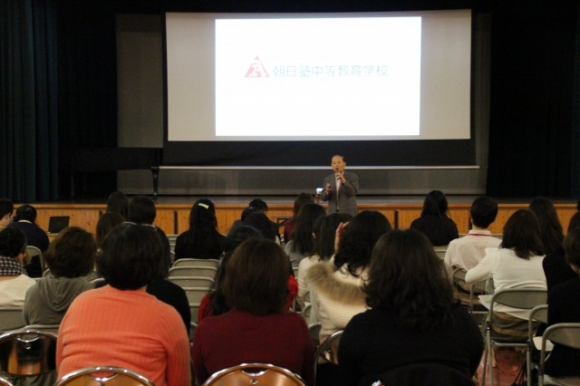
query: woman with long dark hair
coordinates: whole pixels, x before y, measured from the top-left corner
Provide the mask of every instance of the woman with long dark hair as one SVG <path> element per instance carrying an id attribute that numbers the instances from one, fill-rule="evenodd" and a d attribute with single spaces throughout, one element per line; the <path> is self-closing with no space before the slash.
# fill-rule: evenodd
<path id="1" fill-rule="evenodd" d="M 416 230 L 395 230 L 381 237 L 373 251 L 367 282 L 363 288 L 369 310 L 353 317 L 345 329 L 339 347 L 339 365 L 344 385 L 368 385 L 388 375 L 391 370 L 418 363 L 435 363 L 446 371 L 457 372 L 458 379 L 465 379 L 468 383 L 477 369 L 483 350 L 483 340 L 476 324 L 469 314 L 454 300 L 452 285 L 443 264 L 434 252 L 427 238 Z M 451 384 L 440 378 L 440 384 Z"/>
<path id="2" fill-rule="evenodd" d="M 425 198 L 422 211 L 421 216 L 412 222 L 410 228 L 415 229 L 425 234 L 434 246 L 439 246 L 448 245 L 450 241 L 459 238 L 457 226 L 453 220 L 447 216 L 448 206 L 447 200 L 443 192 L 437 190 L 433 190 L 427 194 Z"/>
<path id="3" fill-rule="evenodd" d="M 313 230 L 314 224 L 317 219 L 326 215 L 324 208 L 320 205 L 316 204 L 307 204 L 301 208 L 298 214 L 292 235 L 293 239 L 285 245 L 285 251 L 288 255 L 291 263 L 293 267 L 298 267 L 301 260 L 310 255 L 313 251 L 315 247 L 315 239 L 313 235 Z"/>
<path id="4" fill-rule="evenodd" d="M 175 260 L 182 258 L 217 259 L 221 258 L 222 248 L 225 237 L 217 231 L 217 219 L 215 213 L 215 207 L 212 201 L 205 198 L 201 198 L 194 203 L 190 212 L 189 221 L 190 229 L 177 236 L 175 247 Z"/>

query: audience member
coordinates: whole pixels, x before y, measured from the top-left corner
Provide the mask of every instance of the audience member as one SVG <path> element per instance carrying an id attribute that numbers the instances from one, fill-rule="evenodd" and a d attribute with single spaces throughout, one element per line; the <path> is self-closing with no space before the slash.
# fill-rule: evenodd
<path id="1" fill-rule="evenodd" d="M 410 228 L 420 231 L 427 236 L 433 246 L 442 246 L 447 245 L 453 240 L 459 237 L 457 227 L 453 220 L 447 216 L 448 204 L 444 193 L 438 190 L 432 190 L 425 198 L 422 211 L 421 216 L 412 222 Z"/>
<path id="2" fill-rule="evenodd" d="M 45 276 L 38 280 L 34 286 L 30 287 L 26 293 L 23 315 L 27 324 L 59 324 L 71 303 L 79 294 L 94 287 L 87 279 L 87 275 L 93 273 L 97 249 L 95 240 L 90 233 L 79 227 L 69 227 L 62 230 L 52 242 L 44 256 L 50 272 L 48 276 Z"/>
<path id="3" fill-rule="evenodd" d="M 477 266 L 467 271 L 465 279 L 467 284 L 472 284 L 489 278 L 493 278 L 496 292 L 506 289 L 515 288 L 529 288 L 546 289 L 546 280 L 542 266 L 543 257 L 539 223 L 535 214 L 529 210 L 521 209 L 511 215 L 503 228 L 503 239 L 499 249 L 488 249 L 486 255 Z M 527 320 L 529 316 L 529 310 L 518 310 L 507 306 L 499 305 L 494 307 L 494 315 L 497 311 L 497 319 L 494 324 L 503 328 L 506 336 L 527 338 Z M 513 315 L 521 315 L 520 319 Z"/>
<path id="4" fill-rule="evenodd" d="M 288 255 L 293 268 L 298 268 L 300 261 L 312 253 L 315 246 L 315 239 L 313 235 L 313 227 L 314 223 L 318 218 L 326 215 L 324 208 L 320 205 L 312 203 L 304 205 L 300 211 L 297 217 L 295 226 L 292 234 L 293 239 L 285 245 L 285 251 Z"/>
<path id="5" fill-rule="evenodd" d="M 0 198 L 0 230 L 7 226 L 7 225 L 11 223 L 12 219 L 12 214 L 14 210 L 14 206 L 11 200 L 7 198 Z"/>
<path id="6" fill-rule="evenodd" d="M 298 282 L 298 301 L 303 306 L 310 302 L 310 284 L 307 279 L 307 275 L 310 267 L 321 262 L 327 262 L 334 256 L 335 250 L 335 240 L 336 230 L 341 223 L 346 223 L 352 220 L 353 216 L 347 213 L 335 212 L 323 217 L 319 217 L 314 224 L 313 230 L 315 241 L 316 239 L 314 250 L 311 255 L 301 260 L 299 266 L 297 278 Z M 316 316 L 318 313 L 317 308 L 317 304 L 313 302 L 311 312 L 310 325 L 317 322 Z"/>
<path id="7" fill-rule="evenodd" d="M 457 372 L 459 377 L 469 382 L 476 371 L 483 352 L 483 340 L 480 332 L 472 317 L 453 299 L 453 290 L 443 264 L 435 253 L 428 239 L 421 233 L 412 229 L 403 231 L 397 230 L 382 236 L 374 248 L 368 276 L 364 289 L 369 310 L 353 317 L 346 327 L 339 346 L 339 364 L 341 376 L 341 385 L 368 385 L 380 379 L 386 384 L 385 376 L 400 367 L 420 363 L 431 363 L 446 367 L 438 384 L 449 384 L 444 377 L 446 372 Z"/>
<path id="8" fill-rule="evenodd" d="M 9 227 L 21 230 L 24 234 L 27 241 L 27 245 L 37 247 L 41 252 L 45 252 L 49 245 L 49 239 L 47 233 L 36 224 L 37 212 L 33 206 L 27 204 L 23 204 L 17 209 L 12 221 L 8 226 Z M 25 269 L 30 277 L 41 277 L 43 273 L 42 263 L 39 256 L 33 256 L 29 262 L 25 265 Z"/>
<path id="9" fill-rule="evenodd" d="M 562 248 L 562 244 L 564 237 L 562 227 L 555 208 L 552 202 L 548 199 L 544 197 L 536 197 L 531 202 L 528 209 L 533 212 L 538 219 L 540 227 L 540 235 L 542 242 L 543 250 L 546 255 L 556 252 Z"/>
<path id="10" fill-rule="evenodd" d="M 288 219 L 284 224 L 284 242 L 287 243 L 292 240 L 292 233 L 298 213 L 303 206 L 307 204 L 314 203 L 311 195 L 304 192 L 299 194 L 296 198 L 294 202 L 292 218 Z"/>
<path id="11" fill-rule="evenodd" d="M 261 232 L 251 226 L 241 225 L 232 229 L 225 239 L 223 247 L 223 256 L 218 267 L 214 281 L 210 290 L 210 293 L 202 298 L 198 314 L 198 322 L 207 317 L 220 315 L 230 310 L 223 293 L 223 285 L 226 275 L 227 265 L 235 249 L 244 241 L 249 238 L 262 238 Z"/>
<path id="12" fill-rule="evenodd" d="M 580 292 L 580 228 L 575 228 L 570 231 L 565 238 L 563 245 L 566 260 L 570 265 L 576 274 L 576 277 L 555 286 L 548 296 L 548 324 L 549 326 L 559 323 L 580 323 L 580 298 L 578 295 Z M 553 378 L 546 383 L 552 383 L 560 385 L 580 385 L 580 350 L 567 347 L 556 343 L 546 362 L 545 373 Z"/>
<path id="13" fill-rule="evenodd" d="M 222 248 L 225 237 L 217 231 L 217 220 L 215 212 L 215 207 L 212 201 L 205 198 L 203 198 L 196 201 L 192 206 L 189 217 L 189 229 L 178 236 L 176 240 L 175 249 L 175 259 L 187 258 L 208 259 L 220 259 L 222 252 Z"/>
<path id="14" fill-rule="evenodd" d="M 487 228 L 494 222 L 498 212 L 498 205 L 492 198 L 485 196 L 480 196 L 473 201 L 470 210 L 470 220 L 472 227 L 466 236 L 451 241 L 447 248 L 444 262 L 449 269 L 460 268 L 468 270 L 476 266 L 485 257 L 485 248 L 497 248 L 501 244 L 501 240 L 493 236 Z"/>
<path id="15" fill-rule="evenodd" d="M 227 273 L 228 262 L 237 247 L 244 241 L 249 238 L 255 238 L 262 239 L 263 237 L 258 230 L 250 226 L 242 225 L 231 230 L 226 239 L 224 246 L 224 255 L 220 262 L 215 279 L 209 294 L 202 298 L 198 314 L 198 321 L 210 316 L 215 316 L 220 315 L 230 310 L 230 306 L 226 303 L 223 287 Z M 297 295 L 298 289 L 298 283 L 291 270 L 289 270 L 288 277 L 288 287 L 289 295 L 284 310 L 288 311 L 291 307 Z"/>
<path id="16" fill-rule="evenodd" d="M 199 384 L 203 383 L 210 375 L 225 368 L 246 362 L 258 362 L 269 363 L 286 368 L 302 376 L 307 384 L 312 384 L 314 347 L 308 329 L 302 317 L 297 313 L 283 311 L 288 298 L 287 278 L 290 264 L 283 250 L 272 241 L 250 238 L 242 243 L 235 251 L 228 264 L 223 290 L 228 303 L 233 308 L 224 314 L 202 320 L 196 330 L 193 341 L 192 356 L 195 374 Z"/>
<path id="17" fill-rule="evenodd" d="M 24 235 L 19 229 L 5 228 L 0 231 L 0 306 L 17 307 L 23 307 L 25 296 L 27 289 L 35 284 L 35 280 L 27 276 L 22 265 L 22 260 L 24 259 L 26 247 L 26 240 Z"/>
<path id="18" fill-rule="evenodd" d="M 106 211 L 108 213 L 117 213 L 123 217 L 123 219 L 128 219 L 129 201 L 127 197 L 124 193 L 120 192 L 112 192 L 109 196 L 107 200 L 107 204 Z"/>
<path id="19" fill-rule="evenodd" d="M 148 225 L 154 228 L 158 233 L 161 239 L 163 250 L 163 254 L 167 261 L 167 265 L 171 267 L 172 261 L 169 241 L 164 231 L 160 228 L 155 226 L 154 223 L 156 216 L 156 210 L 155 203 L 148 197 L 139 195 L 134 197 L 129 201 L 128 214 L 128 221 L 137 224 Z"/>
<path id="20" fill-rule="evenodd" d="M 567 231 L 569 233 L 573 228 L 573 224 L 580 224 L 580 199 L 579 199 L 576 206 L 577 212 L 571 217 Z"/>
<path id="21" fill-rule="evenodd" d="M 98 270 L 110 285 L 80 294 L 73 302 L 61 323 L 57 345 L 56 359 L 59 377 L 79 369 L 97 364 L 104 364 L 132 369 L 148 378 L 157 386 L 174 385 L 191 386 L 189 342 L 180 317 L 174 308 L 160 301 L 145 291 L 146 286 L 155 279 L 164 263 L 160 257 L 163 251 L 158 235 L 153 227 L 124 224 L 110 231 L 105 239 L 97 259 Z"/>
<path id="22" fill-rule="evenodd" d="M 97 247 L 100 248 L 103 241 L 107 234 L 113 229 L 125 221 L 125 220 L 119 213 L 113 212 L 107 212 L 101 215 L 97 223 L 96 230 L 96 239 Z"/>
<path id="23" fill-rule="evenodd" d="M 244 218 L 243 223 L 245 225 L 251 226 L 259 230 L 263 237 L 269 240 L 275 241 L 276 243 L 280 244 L 280 240 L 276 225 L 267 217 L 265 213 L 257 211 L 249 212 Z"/>
<path id="24" fill-rule="evenodd" d="M 549 292 L 557 285 L 565 282 L 569 280 L 578 278 L 578 273 L 573 270 L 565 257 L 565 253 L 563 248 L 559 248 L 554 252 L 547 255 L 546 256 L 543 261 L 543 267 L 546 278 L 548 291 Z M 580 216 L 573 216 L 570 221 L 568 229 L 568 234 L 569 233 L 576 229 L 580 228 Z"/>
<path id="25" fill-rule="evenodd" d="M 321 343 L 333 333 L 344 328 L 348 322 L 353 316 L 366 310 L 365 295 L 362 289 L 363 284 L 368 280 L 368 268 L 372 250 L 377 240 L 392 229 L 388 219 L 378 211 L 361 211 L 346 226 L 338 241 L 338 248 L 333 262 L 322 263 L 314 265 L 309 270 L 307 278 L 311 286 L 311 302 L 317 302 L 318 312 L 317 318 L 321 324 L 320 337 Z M 336 231 L 340 232 L 341 226 Z"/>

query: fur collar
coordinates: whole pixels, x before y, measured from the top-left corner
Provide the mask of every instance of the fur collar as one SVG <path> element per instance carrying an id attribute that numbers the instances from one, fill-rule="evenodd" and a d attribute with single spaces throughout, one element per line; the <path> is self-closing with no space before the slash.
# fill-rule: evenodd
<path id="1" fill-rule="evenodd" d="M 313 287 L 319 292 L 332 300 L 350 304 L 366 304 L 366 294 L 363 292 L 361 287 L 352 282 L 341 280 L 335 275 L 337 270 L 332 263 L 321 263 L 311 266 L 308 272 L 308 280 Z"/>

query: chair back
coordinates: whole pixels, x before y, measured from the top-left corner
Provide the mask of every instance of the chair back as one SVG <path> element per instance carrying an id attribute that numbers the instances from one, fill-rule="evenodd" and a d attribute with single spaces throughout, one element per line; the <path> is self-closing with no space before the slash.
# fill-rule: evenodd
<path id="1" fill-rule="evenodd" d="M 174 261 L 173 267 L 212 267 L 217 269 L 219 265 L 219 260 L 215 259 L 204 259 L 186 258 L 182 258 Z"/>
<path id="2" fill-rule="evenodd" d="M 318 369 L 318 365 L 326 362 L 338 366 L 338 351 L 339 343 L 343 333 L 343 330 L 340 330 L 327 337 L 326 340 L 319 345 L 316 351 L 314 361 L 314 382 L 316 382 L 317 373 Z"/>
<path id="3" fill-rule="evenodd" d="M 170 268 L 168 277 L 181 276 L 199 276 L 211 278 L 213 280 L 215 277 L 217 270 L 215 267 L 203 266 L 205 267 L 185 267 L 179 266 Z"/>
<path id="4" fill-rule="evenodd" d="M 312 339 L 314 347 L 317 348 L 320 344 L 320 340 L 319 335 L 320 337 L 321 324 L 319 323 L 313 323 L 315 324 L 310 324 L 308 327 L 310 335 Z"/>
<path id="5" fill-rule="evenodd" d="M 542 339 L 540 359 L 540 372 L 539 377 L 543 377 L 545 361 L 548 353 L 547 344 L 548 346 L 548 341 L 576 349 L 580 349 L 580 323 L 558 323 L 552 325 L 545 330 Z M 542 378 L 540 384 L 544 383 Z"/>
<path id="6" fill-rule="evenodd" d="M 40 331 L 49 332 L 58 336 L 58 332 L 60 325 L 61 324 L 31 324 L 33 325 L 28 325 L 23 328 L 22 330 L 36 330 Z"/>
<path id="7" fill-rule="evenodd" d="M 45 262 L 43 255 L 41 251 L 38 247 L 30 245 L 27 245 L 26 250 L 27 255 L 31 258 L 34 257 L 38 256 L 40 261 L 41 268 L 44 272 L 48 267 Z"/>
<path id="8" fill-rule="evenodd" d="M 441 260 L 444 260 L 446 252 L 448 246 L 446 245 L 442 246 L 435 246 L 433 247 L 436 254 Z"/>
<path id="9" fill-rule="evenodd" d="M 12 377 L 19 376 L 33 376 L 46 374 L 56 369 L 56 344 L 57 336 L 49 332 L 38 330 L 17 330 L 0 335 L 0 373 L 6 374 Z"/>
<path id="10" fill-rule="evenodd" d="M 247 363 L 231 367 L 217 372 L 205 381 L 202 386 L 273 386 L 306 386 L 300 376 L 284 368 L 270 364 L 258 363 Z"/>
<path id="11" fill-rule="evenodd" d="M 153 382 L 144 376 L 134 371 L 125 368 L 110 366 L 95 366 L 74 371 L 62 377 L 55 385 L 56 386 L 137 386 L 154 386 Z"/>
<path id="12" fill-rule="evenodd" d="M 23 316 L 23 309 L 16 307 L 0 307 L 0 332 L 5 331 L 17 329 L 26 326 L 26 323 Z"/>
<path id="13" fill-rule="evenodd" d="M 194 288 L 192 287 L 201 288 L 205 288 L 210 289 L 214 281 L 214 280 L 208 277 L 198 276 L 172 276 L 167 278 L 169 281 L 183 288 Z"/>
<path id="14" fill-rule="evenodd" d="M 546 304 L 547 302 L 547 290 L 542 289 L 524 288 L 518 288 L 516 289 L 506 289 L 495 293 L 492 297 L 490 307 L 490 313 L 493 314 L 495 304 L 499 304 L 515 308 L 530 310 L 539 305 Z"/>
<path id="15" fill-rule="evenodd" d="M 13 385 L 9 380 L 5 378 L 0 376 L 0 386 L 13 386 Z"/>

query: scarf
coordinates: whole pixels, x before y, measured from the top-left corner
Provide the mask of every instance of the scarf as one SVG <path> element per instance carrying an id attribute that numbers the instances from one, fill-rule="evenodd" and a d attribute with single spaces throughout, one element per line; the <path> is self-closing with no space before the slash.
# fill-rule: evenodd
<path id="1" fill-rule="evenodd" d="M 0 256 L 0 276 L 18 276 L 22 274 L 26 274 L 20 262 L 15 259 L 17 258 L 10 257 Z"/>

